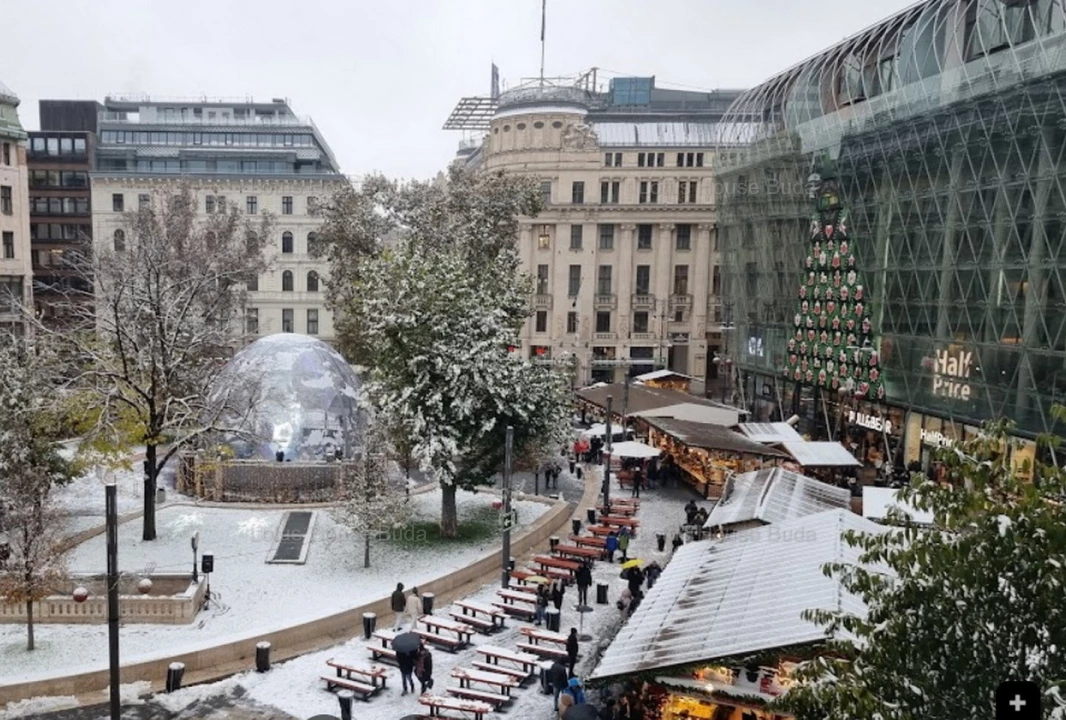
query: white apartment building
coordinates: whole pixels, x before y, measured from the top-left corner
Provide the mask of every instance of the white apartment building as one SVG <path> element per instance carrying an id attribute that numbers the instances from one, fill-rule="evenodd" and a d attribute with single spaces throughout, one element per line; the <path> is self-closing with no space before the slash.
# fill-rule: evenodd
<path id="1" fill-rule="evenodd" d="M 627 371 L 636 374 L 663 367 L 694 377 L 693 393 L 717 377 L 716 354 L 721 351 L 723 312 L 715 214 L 714 156 L 718 123 L 737 92 L 698 93 L 655 88 L 654 78 L 615 78 L 606 92 L 598 92 L 587 75 L 574 85 L 534 82 L 491 98 L 463 98 L 444 128 L 480 131 L 474 140 L 461 144 L 459 161 L 472 167 L 532 174 L 540 180 L 545 208 L 538 217 L 522 219 L 520 245 L 524 267 L 535 279 L 534 313 L 523 330 L 523 351 L 533 356 L 578 363 L 577 384 L 618 381 Z"/>
<path id="2" fill-rule="evenodd" d="M 22 327 L 19 304 L 29 306 L 32 301 L 32 282 L 33 272 L 31 259 L 27 160 L 26 149 L 27 133 L 23 130 L 17 114 L 19 99 L 9 88 L 0 82 L 0 327 L 18 330 Z"/>

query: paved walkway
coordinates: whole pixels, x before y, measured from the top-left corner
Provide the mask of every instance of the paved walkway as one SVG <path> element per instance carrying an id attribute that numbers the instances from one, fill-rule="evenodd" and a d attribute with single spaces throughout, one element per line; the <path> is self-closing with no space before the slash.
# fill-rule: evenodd
<path id="1" fill-rule="evenodd" d="M 179 712 L 173 712 L 152 701 L 123 707 L 121 720 L 300 720 L 275 708 L 259 704 L 245 697 L 245 692 L 239 687 L 229 695 L 213 696 L 194 703 Z M 27 718 L 46 718 L 50 720 L 110 720 L 109 707 L 104 704 L 42 714 L 21 716 Z"/>

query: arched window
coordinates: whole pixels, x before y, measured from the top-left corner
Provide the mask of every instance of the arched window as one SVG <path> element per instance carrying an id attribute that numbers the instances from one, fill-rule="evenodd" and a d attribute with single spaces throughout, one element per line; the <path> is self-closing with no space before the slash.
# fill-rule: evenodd
<path id="1" fill-rule="evenodd" d="M 114 250 L 117 252 L 121 252 L 125 250 L 126 246 L 126 242 L 125 231 L 122 229 L 116 229 L 114 233 Z"/>
<path id="2" fill-rule="evenodd" d="M 317 237 L 316 232 L 309 232 L 307 236 L 308 252 L 312 251 L 311 249 L 316 241 Z"/>
<path id="3" fill-rule="evenodd" d="M 307 274 L 307 292 L 317 292 L 319 289 L 319 278 L 318 273 L 314 270 L 310 270 Z"/>
<path id="4" fill-rule="evenodd" d="M 282 238 L 282 253 L 287 254 L 292 254 L 294 251 L 294 247 L 293 236 L 291 232 L 284 232 Z"/>
<path id="5" fill-rule="evenodd" d="M 282 291 L 293 291 L 294 287 L 293 280 L 293 274 L 290 270 L 285 270 L 282 275 Z"/>

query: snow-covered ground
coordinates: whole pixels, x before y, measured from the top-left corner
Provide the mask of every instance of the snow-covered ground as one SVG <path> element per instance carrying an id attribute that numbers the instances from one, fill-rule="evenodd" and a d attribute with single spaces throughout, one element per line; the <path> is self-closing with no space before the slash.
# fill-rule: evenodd
<path id="1" fill-rule="evenodd" d="M 62 487 L 56 489 L 54 496 L 60 509 L 69 515 L 79 530 L 90 528 L 104 523 L 105 507 L 105 491 L 97 471 L 91 470 Z M 128 470 L 120 469 L 112 473 L 117 486 L 118 511 L 120 515 L 143 508 L 143 473 L 139 454 L 131 461 L 133 468 Z"/>
<path id="2" fill-rule="evenodd" d="M 191 625 L 172 626 L 125 624 L 120 635 L 123 661 L 168 655 L 293 625 L 327 615 L 388 595 L 399 581 L 411 587 L 464 567 L 493 550 L 498 538 L 494 536 L 475 542 L 448 544 L 420 544 L 417 538 L 404 537 L 402 542 L 373 543 L 370 569 L 362 568 L 362 542 L 334 524 L 327 511 L 319 509 L 306 565 L 273 565 L 265 562 L 280 532 L 284 510 L 221 509 L 190 506 L 163 507 L 158 514 L 158 539 L 143 543 L 139 518 L 120 525 L 119 561 L 122 572 L 140 574 L 189 571 L 193 559 L 189 540 L 194 531 L 200 532 L 200 549 L 215 554 L 215 571 L 211 578 L 212 598 L 218 600 Z M 0 624 L 0 683 L 107 667 L 107 625 L 48 625 L 36 626 L 37 650 L 25 652 L 25 627 Z M 105 538 L 100 534 L 71 552 L 69 567 L 73 572 L 105 572 Z M 412 495 L 416 519 L 428 520 L 439 517 L 440 491 Z M 494 494 L 459 493 L 458 504 L 460 518 L 472 516 L 496 500 Z M 516 501 L 520 525 L 530 524 L 550 507 L 540 502 Z"/>

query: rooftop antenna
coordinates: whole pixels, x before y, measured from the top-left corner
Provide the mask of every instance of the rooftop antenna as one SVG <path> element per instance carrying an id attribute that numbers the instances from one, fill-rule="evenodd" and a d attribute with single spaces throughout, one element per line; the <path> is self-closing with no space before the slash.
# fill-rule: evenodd
<path id="1" fill-rule="evenodd" d="M 540 86 L 544 87 L 544 70 L 545 48 L 546 13 L 546 4 L 547 0 L 542 0 L 542 19 L 541 34 L 540 38 L 541 42 L 540 82 Z"/>

